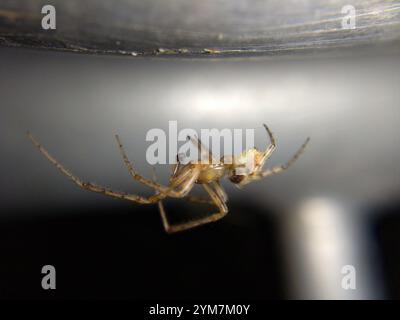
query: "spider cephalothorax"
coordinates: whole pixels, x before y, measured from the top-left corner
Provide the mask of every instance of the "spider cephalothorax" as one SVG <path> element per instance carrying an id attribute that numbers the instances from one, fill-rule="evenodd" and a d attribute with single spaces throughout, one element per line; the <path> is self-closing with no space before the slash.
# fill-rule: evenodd
<path id="1" fill-rule="evenodd" d="M 228 179 L 237 186 L 240 187 L 254 180 L 258 173 L 260 173 L 264 164 L 266 160 L 265 153 L 260 151 L 254 148 L 244 151 L 236 156 L 228 159 L 231 161 L 231 165 L 226 165 L 227 175 Z"/>
<path id="2" fill-rule="evenodd" d="M 198 162 L 190 162 L 186 164 L 178 163 L 174 165 L 168 186 L 164 186 L 156 182 L 155 175 L 153 180 L 147 179 L 136 172 L 126 154 L 118 135 L 115 136 L 125 164 L 130 174 L 134 179 L 155 190 L 155 194 L 149 197 L 145 197 L 134 194 L 114 191 L 108 188 L 83 181 L 68 170 L 47 152 L 32 135 L 28 133 L 28 137 L 47 159 L 52 163 L 65 175 L 81 188 L 116 198 L 123 199 L 142 204 L 158 204 L 165 230 L 169 233 L 185 230 L 217 220 L 225 216 L 228 211 L 226 204 L 228 198 L 219 180 L 226 176 L 231 182 L 240 187 L 251 182 L 283 171 L 296 161 L 307 145 L 309 137 L 293 157 L 286 164 L 263 170 L 264 164 L 276 148 L 275 137 L 266 125 L 264 125 L 271 142 L 263 152 L 254 148 L 247 150 L 236 156 L 223 157 L 219 162 L 214 160 L 210 151 L 196 137 L 191 137 L 191 141 L 197 145 L 201 152 L 209 155 L 210 163 Z M 169 224 L 162 200 L 168 197 L 175 198 L 184 198 L 193 202 L 213 204 L 218 208 L 218 212 L 195 220 L 177 224 Z M 203 186 L 210 199 L 197 198 L 188 195 L 196 183 Z"/>

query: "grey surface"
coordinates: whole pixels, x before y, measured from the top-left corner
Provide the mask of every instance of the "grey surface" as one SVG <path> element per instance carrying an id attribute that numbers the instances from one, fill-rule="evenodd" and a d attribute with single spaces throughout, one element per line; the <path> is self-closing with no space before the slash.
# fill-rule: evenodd
<path id="1" fill-rule="evenodd" d="M 1 208 L 9 208 L 71 204 L 112 203 L 117 200 L 80 190 L 63 176 L 29 143 L 24 134 L 29 129 L 52 154 L 78 175 L 85 179 L 127 191 L 150 193 L 131 180 L 122 163 L 113 135 L 117 131 L 125 143 L 128 153 L 140 172 L 150 177 L 150 167 L 145 160 L 145 152 L 149 143 L 145 141 L 146 132 L 152 128 L 167 128 L 169 120 L 177 120 L 180 128 L 256 128 L 256 145 L 261 149 L 268 141 L 261 123 L 268 123 L 278 138 L 278 147 L 269 165 L 286 161 L 309 135 L 312 141 L 304 156 L 288 172 L 250 185 L 241 190 L 227 186 L 231 199 L 282 206 L 289 206 L 310 197 L 329 196 L 364 204 L 398 199 L 400 187 L 400 162 L 399 93 L 400 66 L 398 57 L 379 57 L 313 60 L 225 62 L 219 61 L 136 60 L 113 57 L 76 55 L 0 49 L 0 85 L 1 107 L 0 111 L 1 167 Z M 164 183 L 169 170 L 166 165 L 157 168 Z M 3 216 L 8 212 L 1 210 Z"/>
<path id="2" fill-rule="evenodd" d="M 175 0 L 166 1 L 158 0 L 120 0 L 116 1 L 100 0 L 54 0 L 45 2 L 37 0 L 3 0 L 0 4 L 0 46 L 20 46 L 91 53 L 121 54 L 131 56 L 152 55 L 205 56 L 294 55 L 341 48 L 372 47 L 399 42 L 400 34 L 400 1 L 364 0 L 353 0 L 350 4 L 347 0 L 325 1 L 321 0 L 285 1 L 243 1 L 213 0 L 199 1 Z M 41 9 L 44 4 L 54 5 L 57 12 L 57 29 L 49 31 L 41 30 Z M 342 7 L 349 4 L 356 8 L 356 30 L 343 30 L 341 25 L 342 19 L 345 15 L 341 13 Z"/>

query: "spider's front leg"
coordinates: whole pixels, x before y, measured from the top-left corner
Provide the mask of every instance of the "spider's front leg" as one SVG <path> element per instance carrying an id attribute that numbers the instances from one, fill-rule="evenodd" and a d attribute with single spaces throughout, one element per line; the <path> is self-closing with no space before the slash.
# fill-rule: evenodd
<path id="1" fill-rule="evenodd" d="M 263 153 L 262 158 L 260 162 L 259 168 L 262 168 L 264 165 L 266 161 L 272 154 L 276 148 L 276 140 L 274 135 L 267 125 L 265 124 L 263 124 L 263 125 L 267 132 L 270 140 L 270 144 L 268 145 L 266 149 Z"/>
<path id="2" fill-rule="evenodd" d="M 306 147 L 310 140 L 309 136 L 300 148 L 294 155 L 286 164 L 275 166 L 262 172 L 255 174 L 255 179 L 258 179 L 276 174 L 286 170 L 297 160 L 304 151 Z"/>

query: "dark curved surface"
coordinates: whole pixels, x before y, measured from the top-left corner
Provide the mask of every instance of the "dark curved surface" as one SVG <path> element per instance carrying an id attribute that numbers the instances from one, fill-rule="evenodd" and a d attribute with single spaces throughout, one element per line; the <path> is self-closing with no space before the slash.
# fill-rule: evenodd
<path id="1" fill-rule="evenodd" d="M 169 1 L 151 0 L 146 1 L 134 0 L 120 0 L 116 1 L 100 0 L 71 0 L 67 1 L 55 0 L 46 2 L 55 6 L 57 13 L 57 29 L 49 31 L 41 30 L 41 8 L 43 3 L 39 1 L 3 0 L 0 5 L 0 45 L 5 46 L 38 48 L 88 53 L 115 54 L 134 56 L 151 56 L 155 55 L 191 57 L 196 56 L 247 56 L 254 55 L 271 56 L 288 54 L 293 55 L 326 50 L 360 47 L 373 47 L 385 44 L 398 44 L 400 37 L 400 5 L 398 1 L 358 0 L 350 2 L 356 8 L 356 28 L 352 30 L 342 30 L 341 23 L 344 16 L 340 11 L 349 1 L 278 1 L 193 1 L 173 0 Z"/>

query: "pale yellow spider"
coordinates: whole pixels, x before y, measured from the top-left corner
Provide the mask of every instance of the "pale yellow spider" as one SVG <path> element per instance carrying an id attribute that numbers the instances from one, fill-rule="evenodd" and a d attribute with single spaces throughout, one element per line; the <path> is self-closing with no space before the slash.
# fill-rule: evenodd
<path id="1" fill-rule="evenodd" d="M 153 180 L 146 179 L 136 172 L 128 158 L 118 135 L 115 136 L 125 164 L 130 174 L 134 179 L 155 190 L 155 195 L 148 197 L 114 191 L 108 188 L 84 181 L 73 174 L 48 153 L 29 132 L 28 137 L 41 153 L 65 175 L 81 188 L 113 197 L 143 204 L 158 204 L 164 228 L 168 234 L 188 229 L 221 219 L 227 214 L 228 210 L 226 203 L 228 199 L 226 194 L 220 183 L 220 179 L 226 176 L 231 182 L 240 187 L 253 181 L 282 172 L 290 167 L 302 153 L 310 139 L 308 138 L 297 152 L 286 164 L 273 167 L 263 171 L 262 169 L 266 161 L 276 148 L 275 136 L 264 123 L 271 142 L 263 152 L 254 148 L 245 151 L 237 156 L 223 157 L 218 161 L 198 162 L 192 161 L 186 164 L 177 163 L 173 167 L 173 171 L 167 187 L 156 182 L 155 175 Z M 208 216 L 177 224 L 169 224 L 162 201 L 165 197 L 178 198 L 185 198 L 190 201 L 202 203 L 207 203 L 216 205 L 219 211 Z M 201 184 L 209 196 L 210 200 L 187 196 L 195 184 Z M 210 151 L 196 138 L 190 137 L 191 141 L 197 145 L 202 157 L 206 155 L 213 159 Z M 238 171 L 245 166 L 251 161 L 252 165 L 246 173 Z"/>

